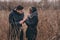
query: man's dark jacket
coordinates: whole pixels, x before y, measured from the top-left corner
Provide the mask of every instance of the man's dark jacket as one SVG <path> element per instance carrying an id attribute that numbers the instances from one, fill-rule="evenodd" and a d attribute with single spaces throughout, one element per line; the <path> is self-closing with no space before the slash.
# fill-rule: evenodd
<path id="1" fill-rule="evenodd" d="M 22 20 L 23 20 L 24 16 L 24 13 L 21 14 L 14 10 L 10 13 L 9 18 L 9 25 L 10 23 L 9 32 L 9 36 L 8 40 L 9 39 L 11 35 L 11 40 L 12 38 L 15 40 L 17 35 L 19 35 L 22 37 L 20 39 L 22 40 L 23 38 L 23 30 L 20 29 L 21 26 L 22 28 L 22 24 L 18 23 Z M 20 30 L 21 30 L 21 31 L 20 32 Z M 19 34 L 19 33 L 20 33 L 21 34 Z M 14 36 L 15 37 L 13 37 L 13 36 Z"/>
<path id="2" fill-rule="evenodd" d="M 9 18 L 9 23 L 10 23 L 12 27 L 21 27 L 23 25 L 19 23 L 22 19 L 23 21 L 24 15 L 24 13 L 21 14 L 14 10 L 10 13 Z"/>

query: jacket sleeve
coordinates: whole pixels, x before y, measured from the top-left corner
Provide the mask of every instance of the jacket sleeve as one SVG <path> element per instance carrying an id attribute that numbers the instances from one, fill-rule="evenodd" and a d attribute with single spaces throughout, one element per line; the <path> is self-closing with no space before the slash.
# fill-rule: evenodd
<path id="1" fill-rule="evenodd" d="M 26 20 L 26 24 L 29 25 L 37 25 L 38 21 L 38 17 L 36 16 L 34 16 L 31 20 L 27 19 L 29 20 Z"/>
<path id="2" fill-rule="evenodd" d="M 19 25 L 19 21 L 18 23 L 14 18 L 13 15 L 9 15 L 9 23 L 14 26 L 18 26 Z"/>

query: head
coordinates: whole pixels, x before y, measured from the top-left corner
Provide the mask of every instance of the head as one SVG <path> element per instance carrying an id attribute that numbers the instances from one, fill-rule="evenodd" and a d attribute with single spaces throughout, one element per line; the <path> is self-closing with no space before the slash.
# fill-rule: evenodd
<path id="1" fill-rule="evenodd" d="M 20 5 L 16 7 L 16 11 L 20 13 L 21 15 L 24 11 L 23 12 L 24 8 L 24 7 Z"/>
<path id="2" fill-rule="evenodd" d="M 36 7 L 32 7 L 29 9 L 30 13 L 33 13 L 37 11 Z"/>

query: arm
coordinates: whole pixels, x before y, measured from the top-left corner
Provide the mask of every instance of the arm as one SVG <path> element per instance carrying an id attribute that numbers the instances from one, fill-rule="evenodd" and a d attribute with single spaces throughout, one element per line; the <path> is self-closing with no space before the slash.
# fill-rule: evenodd
<path id="1" fill-rule="evenodd" d="M 35 16 L 30 20 L 30 18 L 28 21 L 27 19 L 25 23 L 28 25 L 36 25 L 38 22 L 38 18 L 39 17 Z"/>
<path id="2" fill-rule="evenodd" d="M 26 17 L 28 16 L 24 17 L 22 21 L 20 21 L 20 24 L 22 24 L 26 21 L 28 17 Z"/>
<path id="3" fill-rule="evenodd" d="M 35 24 L 38 23 L 38 17 L 36 16 L 34 16 L 31 21 L 31 24 Z"/>
<path id="4" fill-rule="evenodd" d="M 18 22 L 13 18 L 16 18 L 12 16 L 14 15 L 9 15 L 9 23 L 14 26 L 18 26 L 19 22 Z"/>

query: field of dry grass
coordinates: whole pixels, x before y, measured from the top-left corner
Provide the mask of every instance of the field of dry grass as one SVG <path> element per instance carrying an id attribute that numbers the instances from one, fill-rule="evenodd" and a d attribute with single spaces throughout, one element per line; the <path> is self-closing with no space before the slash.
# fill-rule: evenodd
<path id="1" fill-rule="evenodd" d="M 60 40 L 59 37 L 60 39 L 60 31 L 59 33 L 60 29 L 60 10 L 43 10 L 39 8 L 38 9 L 38 14 L 39 22 L 37 28 L 38 31 L 37 38 L 36 40 Z M 7 40 L 7 36 L 9 28 L 8 17 L 10 12 L 8 11 L 2 11 L 4 10 L 0 11 L 0 40 Z M 24 24 L 23 26 L 24 30 L 24 40 L 26 40 L 25 36 L 25 32 L 27 28 L 28 27 Z M 25 15 L 27 15 L 28 11 L 29 10 L 25 10 Z"/>

